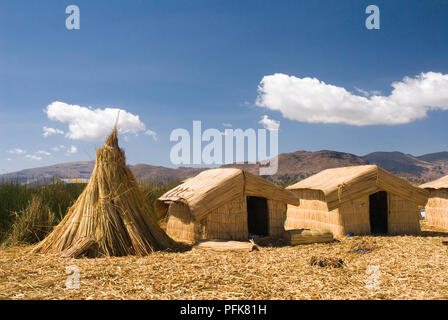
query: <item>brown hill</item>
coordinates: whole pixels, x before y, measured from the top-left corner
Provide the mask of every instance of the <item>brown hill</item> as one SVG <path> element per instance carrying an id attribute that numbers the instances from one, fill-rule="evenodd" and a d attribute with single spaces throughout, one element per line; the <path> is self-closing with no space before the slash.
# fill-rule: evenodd
<path id="1" fill-rule="evenodd" d="M 0 175 L 0 182 L 8 181 L 12 181 L 31 184 L 36 183 L 51 183 L 56 178 L 89 178 L 94 166 L 94 161 L 83 161 L 81 162 L 73 162 L 57 164 L 56 165 L 27 169 L 16 172 L 4 174 Z"/>
<path id="2" fill-rule="evenodd" d="M 399 152 L 375 152 L 362 157 L 372 164 L 375 164 L 406 179 L 411 182 L 418 184 L 437 179 L 448 174 L 448 153 L 444 152 L 429 154 L 417 157 Z"/>
<path id="3" fill-rule="evenodd" d="M 448 174 L 448 152 L 435 153 L 416 157 L 398 152 L 375 152 L 362 157 L 348 153 L 325 150 L 313 152 L 301 151 L 280 154 L 278 158 L 279 164 L 277 174 L 265 178 L 282 185 L 289 185 L 325 169 L 346 166 L 370 164 L 376 164 L 408 180 L 417 184 L 433 180 Z M 85 161 L 59 164 L 45 167 L 31 169 L 0 175 L 0 181 L 18 181 L 22 183 L 50 183 L 56 178 L 89 178 L 93 167 L 93 162 Z M 207 168 L 191 168 L 187 167 L 173 168 L 143 164 L 138 164 L 130 167 L 139 182 L 165 183 L 183 180 L 196 175 Z M 231 167 L 240 168 L 259 175 L 260 164 L 245 164 L 238 164 L 226 165 L 222 167 Z"/>
<path id="4" fill-rule="evenodd" d="M 94 166 L 94 161 L 87 161 L 85 162 L 75 162 L 58 164 L 51 166 L 27 169 L 16 172 L 0 175 L 0 182 L 11 181 L 30 184 L 40 184 L 53 183 L 56 178 L 89 178 Z M 155 166 L 144 164 L 139 164 L 129 167 L 139 182 L 152 183 L 167 183 L 175 181 L 181 181 L 189 177 L 195 176 L 206 168 L 191 168 L 181 167 L 176 169 L 159 166 Z"/>
<path id="5" fill-rule="evenodd" d="M 161 166 L 155 166 L 144 164 L 138 164 L 133 166 L 130 166 L 131 170 L 139 182 L 167 183 L 175 181 L 181 181 L 187 178 L 195 176 L 208 168 L 193 168 L 189 167 L 169 168 Z"/>
<path id="6" fill-rule="evenodd" d="M 283 153 L 278 156 L 278 169 L 277 174 L 265 178 L 283 185 L 288 185 L 295 182 L 326 169 L 346 166 L 361 165 L 369 164 L 366 160 L 358 156 L 352 154 L 327 150 L 322 150 L 314 152 L 304 151 L 298 151 L 290 153 Z M 234 164 L 232 165 L 227 165 L 224 167 L 234 167 L 244 169 L 255 174 L 259 174 L 259 170 L 260 164 Z"/>

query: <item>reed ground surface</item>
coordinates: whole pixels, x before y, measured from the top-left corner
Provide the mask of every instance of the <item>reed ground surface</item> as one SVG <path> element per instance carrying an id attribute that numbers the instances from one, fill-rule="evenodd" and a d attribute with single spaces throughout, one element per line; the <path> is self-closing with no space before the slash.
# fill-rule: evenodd
<path id="1" fill-rule="evenodd" d="M 82 259 L 66 259 L 53 255 L 28 254 L 30 247 L 16 247 L 0 250 L 0 299 L 214 299 L 448 299 L 448 246 L 441 243 L 448 240 L 448 231 L 425 228 L 421 236 L 370 236 L 348 237 L 334 243 L 276 247 L 261 247 L 259 251 L 247 252 L 214 252 L 197 250 L 175 253 L 157 252 L 145 257 L 133 257 Z M 343 268 L 311 266 L 309 262 L 313 256 L 341 258 L 344 262 Z M 66 284 L 68 266 L 75 266 L 79 269 L 80 283 L 79 289 L 67 289 Z M 360 248 L 369 248 L 373 250 L 364 253 L 348 252 Z"/>

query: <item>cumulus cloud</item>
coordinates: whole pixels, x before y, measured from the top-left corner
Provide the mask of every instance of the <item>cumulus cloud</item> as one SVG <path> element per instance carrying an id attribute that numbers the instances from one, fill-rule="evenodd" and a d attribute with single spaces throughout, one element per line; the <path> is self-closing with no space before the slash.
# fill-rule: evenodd
<path id="1" fill-rule="evenodd" d="M 76 147 L 72 145 L 67 151 L 68 154 L 73 154 L 77 153 L 78 150 L 77 147 Z"/>
<path id="2" fill-rule="evenodd" d="M 14 148 L 14 149 L 7 151 L 11 154 L 26 154 L 26 151 L 22 149 L 18 148 Z"/>
<path id="3" fill-rule="evenodd" d="M 51 128 L 44 126 L 43 129 L 43 136 L 46 137 L 47 137 L 54 134 L 64 134 L 64 131 L 58 129 L 52 128 Z"/>
<path id="4" fill-rule="evenodd" d="M 266 75 L 259 84 L 256 106 L 280 111 L 285 118 L 302 122 L 315 123 L 338 123 L 358 126 L 375 125 L 397 125 L 409 123 L 426 117 L 429 110 L 448 110 L 448 74 L 429 72 L 423 73 L 413 78 L 407 76 L 400 81 L 392 83 L 393 90 L 389 96 L 383 96 L 373 92 L 364 91 L 369 96 L 360 96 L 350 93 L 344 88 L 328 84 L 315 78 L 300 78 L 283 74 Z"/>
<path id="5" fill-rule="evenodd" d="M 122 109 L 113 108 L 97 109 L 90 107 L 85 107 L 77 105 L 70 105 L 66 103 L 55 101 L 46 107 L 45 111 L 49 119 L 68 124 L 68 132 L 64 135 L 72 140 L 100 141 L 104 140 L 113 128 L 119 111 L 120 113 L 118 124 L 118 131 L 122 134 L 137 134 L 143 132 L 151 131 L 146 128 L 145 124 L 140 121 L 139 116 L 128 112 Z"/>
<path id="6" fill-rule="evenodd" d="M 28 159 L 38 161 L 42 160 L 42 157 L 34 155 L 29 155 L 28 153 L 25 157 Z"/>
<path id="7" fill-rule="evenodd" d="M 280 121 L 275 120 L 271 119 L 266 115 L 265 114 L 259 122 L 259 123 L 263 125 L 264 128 L 270 131 L 273 130 L 278 130 L 280 126 Z"/>

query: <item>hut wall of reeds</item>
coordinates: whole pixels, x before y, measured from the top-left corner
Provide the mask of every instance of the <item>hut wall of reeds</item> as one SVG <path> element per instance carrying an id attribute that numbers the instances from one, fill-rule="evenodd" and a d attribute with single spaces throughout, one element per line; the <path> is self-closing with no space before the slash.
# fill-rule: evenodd
<path id="1" fill-rule="evenodd" d="M 190 243 L 205 239 L 240 240 L 245 240 L 249 239 L 248 197 L 255 197 L 266 200 L 268 236 L 275 237 L 282 237 L 284 230 L 284 217 L 287 203 L 299 204 L 299 200 L 294 194 L 279 187 L 259 177 L 239 169 L 227 168 L 223 169 L 213 169 L 205 171 L 168 192 L 158 199 L 156 207 L 159 217 L 167 218 L 166 233 L 175 240 Z"/>
<path id="2" fill-rule="evenodd" d="M 429 193 L 429 197 L 428 202 L 425 208 L 425 220 L 427 225 L 444 229 L 448 230 L 448 176 L 445 176 L 437 180 L 422 185 L 419 187 L 426 189 Z"/>
<path id="3" fill-rule="evenodd" d="M 411 201 L 406 200 L 399 197 L 391 193 L 388 193 L 388 205 L 389 209 L 388 226 L 388 233 L 397 235 L 400 234 L 417 234 L 421 231 L 420 226 L 421 215 L 419 205 Z"/>
<path id="4" fill-rule="evenodd" d="M 285 230 L 304 228 L 325 229 L 332 231 L 335 236 L 339 237 L 351 232 L 358 235 L 371 233 L 371 196 L 381 191 L 387 192 L 387 233 L 394 234 L 414 234 L 420 232 L 419 217 L 420 213 L 417 206 L 426 204 L 428 194 L 423 190 L 414 186 L 398 177 L 376 166 L 368 165 L 339 168 L 325 170 L 298 183 L 286 188 L 295 193 L 300 200 L 300 206 L 288 205 Z"/>

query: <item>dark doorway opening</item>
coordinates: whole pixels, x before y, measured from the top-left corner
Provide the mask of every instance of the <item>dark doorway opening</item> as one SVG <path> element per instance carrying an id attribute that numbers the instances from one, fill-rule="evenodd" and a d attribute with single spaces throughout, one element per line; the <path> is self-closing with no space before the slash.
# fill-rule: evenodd
<path id="1" fill-rule="evenodd" d="M 381 191 L 374 194 L 370 195 L 369 203 L 370 211 L 370 225 L 372 234 L 386 234 L 388 231 L 388 203 L 387 192 Z"/>
<path id="2" fill-rule="evenodd" d="M 267 200 L 266 198 L 257 197 L 249 196 L 247 199 L 248 226 L 248 233 L 253 235 L 264 236 L 268 236 L 269 234 L 268 225 L 269 227 L 269 218 Z"/>

